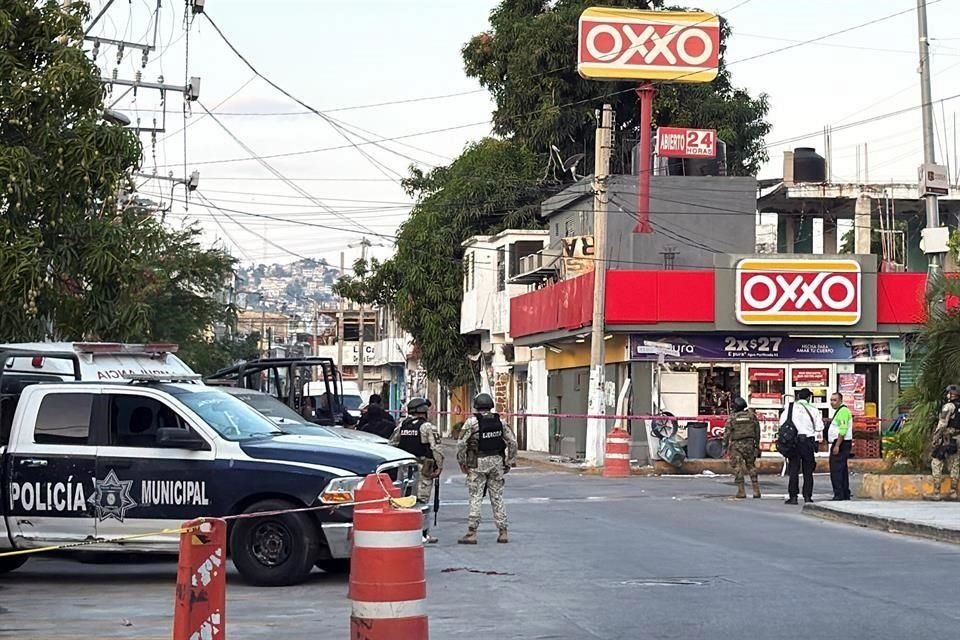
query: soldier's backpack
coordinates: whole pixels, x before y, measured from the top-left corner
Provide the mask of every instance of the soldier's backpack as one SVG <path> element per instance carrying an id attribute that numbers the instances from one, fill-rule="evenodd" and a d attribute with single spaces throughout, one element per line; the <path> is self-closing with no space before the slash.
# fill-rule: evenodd
<path id="1" fill-rule="evenodd" d="M 799 440 L 799 433 L 793 421 L 793 417 L 794 403 L 790 403 L 786 420 L 779 428 L 777 435 L 776 443 L 777 451 L 787 458 L 792 457 L 797 451 Z"/>

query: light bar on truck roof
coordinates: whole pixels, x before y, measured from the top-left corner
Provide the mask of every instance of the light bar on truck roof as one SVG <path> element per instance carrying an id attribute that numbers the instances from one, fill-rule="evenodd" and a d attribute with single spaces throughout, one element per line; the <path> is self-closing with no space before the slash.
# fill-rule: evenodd
<path id="1" fill-rule="evenodd" d="M 157 354 L 176 353 L 178 350 L 178 345 L 173 343 L 156 343 L 132 344 L 97 342 L 83 342 L 74 344 L 74 350 L 80 353 L 95 354 Z"/>
<path id="2" fill-rule="evenodd" d="M 168 383 L 187 382 L 194 382 L 202 380 L 202 376 L 198 374 L 182 374 L 173 373 L 169 374 L 131 374 L 124 377 L 131 382 L 164 382 Z"/>

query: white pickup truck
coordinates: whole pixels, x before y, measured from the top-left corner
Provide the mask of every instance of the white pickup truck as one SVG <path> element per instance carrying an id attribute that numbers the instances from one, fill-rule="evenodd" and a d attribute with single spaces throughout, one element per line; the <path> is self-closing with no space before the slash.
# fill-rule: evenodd
<path id="1" fill-rule="evenodd" d="M 177 553 L 178 535 L 160 533 L 193 518 L 227 516 L 310 507 L 318 510 L 231 521 L 227 550 L 244 579 L 258 585 L 285 585 L 301 582 L 315 565 L 328 570 L 344 566 L 351 554 L 352 509 L 340 505 L 353 500 L 353 491 L 367 473 L 386 472 L 405 495 L 412 495 L 417 483 L 417 463 L 407 453 L 388 445 L 283 433 L 278 426 L 245 403 L 219 389 L 192 382 L 188 367 L 168 353 L 119 353 L 115 346 L 99 351 L 105 357 L 96 364 L 92 345 L 44 346 L 44 357 L 19 345 L 0 348 L 0 573 L 15 570 L 31 556 L 3 553 L 93 540 L 97 543 L 80 549 L 100 552 Z"/>

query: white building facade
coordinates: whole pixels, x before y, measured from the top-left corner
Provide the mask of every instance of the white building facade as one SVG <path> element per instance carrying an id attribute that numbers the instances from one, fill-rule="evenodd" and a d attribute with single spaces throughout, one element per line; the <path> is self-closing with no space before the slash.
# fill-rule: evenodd
<path id="1" fill-rule="evenodd" d="M 461 334 L 476 337 L 479 343 L 478 362 L 479 382 L 474 392 L 486 391 L 493 395 L 498 413 L 509 414 L 509 421 L 516 431 L 521 447 L 528 450 L 549 451 L 549 426 L 547 417 L 525 417 L 521 414 L 548 414 L 547 372 L 543 348 L 514 347 L 510 331 L 510 301 L 512 297 L 529 292 L 531 285 L 510 283 L 511 279 L 526 270 L 522 261 L 543 249 L 549 241 L 549 232 L 536 230 L 506 230 L 494 236 L 475 236 L 464 241 L 464 292 L 461 310 Z"/>

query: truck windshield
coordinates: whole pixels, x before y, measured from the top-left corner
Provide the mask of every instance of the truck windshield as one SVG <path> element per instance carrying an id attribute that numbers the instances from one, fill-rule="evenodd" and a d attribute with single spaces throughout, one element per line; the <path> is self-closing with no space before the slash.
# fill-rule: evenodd
<path id="1" fill-rule="evenodd" d="M 220 391 L 206 391 L 202 392 L 179 394 L 178 399 L 200 416 L 204 421 L 226 439 L 236 441 L 271 437 L 279 435 L 283 432 L 265 417 L 254 409 L 238 399 Z"/>

